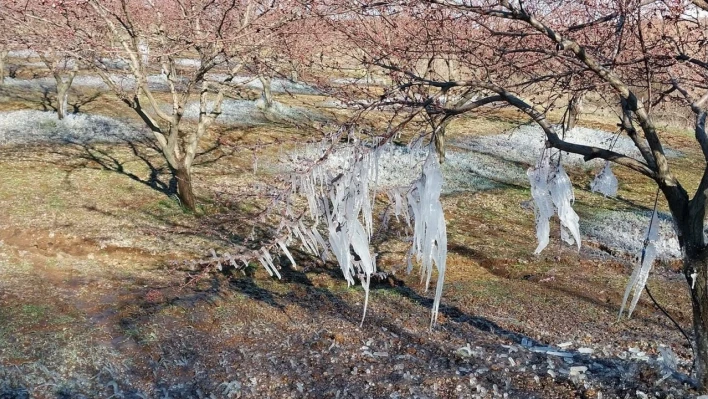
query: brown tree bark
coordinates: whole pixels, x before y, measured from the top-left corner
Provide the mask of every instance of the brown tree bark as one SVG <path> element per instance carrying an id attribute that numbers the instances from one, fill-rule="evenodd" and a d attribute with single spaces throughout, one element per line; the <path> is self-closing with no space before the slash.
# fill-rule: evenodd
<path id="1" fill-rule="evenodd" d="M 701 392 L 708 392 L 708 249 L 694 255 L 687 254 L 684 260 L 684 273 L 690 288 L 693 316 L 693 324 L 695 352 L 695 365 L 696 381 Z"/>
<path id="2" fill-rule="evenodd" d="M 64 119 L 67 114 L 68 102 L 68 98 L 69 84 L 63 83 L 57 83 L 57 113 L 60 120 Z"/>
<path id="3" fill-rule="evenodd" d="M 174 176 L 177 181 L 177 194 L 182 206 L 191 211 L 196 210 L 196 201 L 194 196 L 191 178 L 191 172 L 185 167 L 181 167 L 173 171 Z"/>
<path id="4" fill-rule="evenodd" d="M 437 127 L 435 131 L 434 140 L 435 149 L 437 153 L 440 165 L 444 163 L 446 155 L 445 140 L 446 128 L 450 121 L 450 119 L 447 119 L 440 123 Z"/>
<path id="5" fill-rule="evenodd" d="M 568 116 L 567 127 L 566 125 L 567 130 L 572 130 L 577 124 L 580 114 L 582 111 L 582 102 L 583 98 L 582 94 L 577 96 L 573 96 L 570 101 L 568 107 Z"/>
<path id="6" fill-rule="evenodd" d="M 272 107 L 273 103 L 273 99 L 271 85 L 271 81 L 272 81 L 271 77 L 263 75 L 259 75 L 259 79 L 263 87 L 261 97 L 263 101 L 263 106 L 264 110 L 268 110 Z"/>
<path id="7" fill-rule="evenodd" d="M 4 85 L 4 80 L 6 76 L 6 59 L 8 55 L 8 51 L 6 50 L 0 50 L 0 85 Z"/>

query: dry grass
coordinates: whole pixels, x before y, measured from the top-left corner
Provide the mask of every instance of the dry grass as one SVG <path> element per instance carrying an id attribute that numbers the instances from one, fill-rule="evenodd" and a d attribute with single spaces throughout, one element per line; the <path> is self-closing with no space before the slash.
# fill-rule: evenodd
<path id="1" fill-rule="evenodd" d="M 367 367 L 357 354 L 368 339 L 381 340 L 391 332 L 410 345 L 390 348 L 391 358 L 371 365 L 393 370 L 396 355 L 412 355 L 431 360 L 452 356 L 453 351 L 469 342 L 498 347 L 509 340 L 472 327 L 463 317 L 481 317 L 506 329 L 553 345 L 570 339 L 580 344 L 616 351 L 639 345 L 655 352 L 658 343 L 671 344 L 682 357 L 689 355 L 672 326 L 644 299 L 633 319 L 617 323 L 616 316 L 629 265 L 585 248 L 580 254 L 555 242 L 540 256 L 533 256 L 534 243 L 533 213 L 520 207 L 530 197 L 527 188 L 509 187 L 475 193 L 458 193 L 444 198 L 449 238 L 449 259 L 440 328 L 428 334 L 429 297 L 414 275 L 403 274 L 406 244 L 394 238 L 396 231 L 376 237 L 382 268 L 401 271 L 372 292 L 369 317 L 363 329 L 357 329 L 363 297 L 360 288 L 348 288 L 333 265 L 324 267 L 299 254 L 303 270 L 287 271 L 282 281 L 271 279 L 257 266 L 247 276 L 214 273 L 185 286 L 193 272 L 169 266 L 168 261 L 206 255 L 208 248 L 228 249 L 230 240 L 241 241 L 264 203 L 254 198 L 275 180 L 267 168 L 253 174 L 254 148 L 260 160 L 271 160 L 309 137 L 310 132 L 282 125 L 242 128 L 217 125 L 203 143 L 204 150 L 220 144 L 195 167 L 196 191 L 203 209 L 197 214 L 184 213 L 172 198 L 149 186 L 150 167 L 163 168 L 162 158 L 147 145 L 137 148 L 144 161 L 127 145 L 102 145 L 91 149 L 58 145 L 0 149 L 0 194 L 0 369 L 15 367 L 24 375 L 6 377 L 41 397 L 65 392 L 95 396 L 141 392 L 156 395 L 170 391 L 174 397 L 225 392 L 222 383 L 239 380 L 245 397 L 298 395 L 298 382 L 314 396 L 327 397 L 328 380 L 291 374 L 266 374 L 258 370 L 305 357 L 303 369 L 348 381 L 354 366 Z M 617 167 L 621 201 L 605 200 L 584 190 L 592 176 L 583 172 L 573 173 L 578 207 L 583 212 L 651 205 L 655 188 L 647 180 Z M 650 283 L 658 299 L 685 326 L 691 321 L 682 277 L 660 267 Z M 450 134 L 491 134 L 521 122 L 516 113 L 503 112 L 483 118 L 462 118 L 451 126 Z M 103 95 L 80 109 L 119 118 L 135 119 L 112 96 Z M 412 382 L 422 387 L 468 385 L 452 368 Z M 696 153 L 686 150 L 687 157 L 674 161 L 678 175 L 692 187 L 697 182 Z M 2 110 L 37 106 L 36 102 L 18 99 L 1 104 Z M 544 397 L 564 397 L 567 387 L 545 379 L 552 392 Z M 679 149 L 686 149 L 685 137 L 666 133 L 667 142 Z M 327 348 L 344 353 L 340 364 L 328 363 Z M 590 126 L 608 126 L 610 122 L 588 118 Z M 373 396 L 389 394 L 384 386 L 372 388 Z M 116 161 L 112 170 L 101 165 L 109 157 Z M 87 158 L 88 152 L 100 155 L 98 160 Z M 258 379 L 249 392 L 250 377 Z M 361 394 L 367 390 L 351 382 Z M 168 175 L 157 175 L 165 183 Z"/>

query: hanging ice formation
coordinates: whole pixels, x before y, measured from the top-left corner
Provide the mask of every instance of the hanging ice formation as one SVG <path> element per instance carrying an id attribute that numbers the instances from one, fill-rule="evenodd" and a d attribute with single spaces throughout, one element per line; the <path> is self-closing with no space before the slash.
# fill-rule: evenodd
<path id="1" fill-rule="evenodd" d="M 530 168 L 527 172 L 531 186 L 531 192 L 535 205 L 536 231 L 538 245 L 534 253 L 538 254 L 549 244 L 550 228 L 550 219 L 556 211 L 561 223 L 561 238 L 571 245 L 575 243 L 580 250 L 580 244 L 579 217 L 573 209 L 574 196 L 572 186 L 568 176 L 560 162 L 554 165 L 550 165 L 550 157 L 546 156 L 545 151 L 535 168 Z"/>
<path id="2" fill-rule="evenodd" d="M 656 207 L 655 207 L 645 239 L 639 263 L 635 267 L 625 290 L 619 316 L 621 317 L 627 303 L 630 293 L 633 294 L 627 315 L 630 318 L 637 304 L 642 291 L 646 284 L 652 266 L 657 254 L 655 244 L 658 239 L 659 224 Z"/>
<path id="3" fill-rule="evenodd" d="M 442 293 L 446 266 L 447 246 L 446 226 L 440 197 L 443 181 L 443 177 L 434 151 L 429 151 L 429 155 L 425 162 L 421 178 L 414 184 L 414 188 L 408 195 L 408 201 L 413 213 L 414 223 L 413 245 L 411 249 L 411 254 L 415 254 L 421 265 L 422 272 L 421 279 L 425 279 L 425 285 L 427 290 L 431 279 L 433 267 L 437 268 L 438 276 L 435 296 L 431 318 L 431 327 L 435 325 Z"/>
<path id="4" fill-rule="evenodd" d="M 607 197 L 615 197 L 617 193 L 618 187 L 618 183 L 617 179 L 612 171 L 610 161 L 606 161 L 605 165 L 598 175 L 594 179 L 590 186 L 592 192 L 598 192 L 602 194 Z"/>
<path id="5" fill-rule="evenodd" d="M 303 250 L 326 259 L 328 248 L 333 253 L 349 285 L 355 284 L 357 277 L 365 291 L 365 297 L 362 324 L 366 314 L 371 276 L 377 273 L 376 256 L 370 252 L 370 240 L 373 230 L 372 202 L 377 181 L 379 156 L 384 146 L 368 152 L 353 154 L 355 161 L 348 165 L 337 176 L 332 176 L 323 165 L 316 165 L 307 173 L 292 176 L 292 189 L 306 197 L 310 216 L 314 223 L 310 228 L 306 227 L 301 219 L 293 226 L 286 226 L 291 241 L 301 241 Z M 406 195 L 394 188 L 388 193 L 392 198 L 396 217 L 401 216 L 409 226 L 413 226 L 414 235 L 410 255 L 415 255 L 421 264 L 422 276 L 427 288 L 432 277 L 433 268 L 437 269 L 437 284 L 431 319 L 431 326 L 435 324 L 441 298 L 444 279 L 447 250 L 446 226 L 440 197 L 443 179 L 439 164 L 432 150 L 424 165 L 421 178 L 415 182 L 410 192 Z M 326 223 L 327 244 L 317 229 L 322 220 Z M 268 271 L 272 272 L 268 258 L 264 256 L 262 262 Z M 284 247 L 285 243 L 278 242 L 280 249 L 294 262 Z M 294 218 L 292 210 L 287 205 L 285 214 Z"/>

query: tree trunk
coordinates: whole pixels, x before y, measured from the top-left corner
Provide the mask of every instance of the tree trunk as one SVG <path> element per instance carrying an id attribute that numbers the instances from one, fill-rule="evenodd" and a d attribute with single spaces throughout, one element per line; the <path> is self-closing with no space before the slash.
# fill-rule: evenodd
<path id="1" fill-rule="evenodd" d="M 583 98 L 581 94 L 581 96 L 573 96 L 570 101 L 568 107 L 568 113 L 567 130 L 572 130 L 576 125 L 582 110 L 582 102 Z"/>
<path id="2" fill-rule="evenodd" d="M 259 75 L 259 79 L 263 87 L 262 93 L 263 109 L 270 109 L 273 104 L 272 92 L 271 87 L 271 78 L 267 76 Z"/>
<path id="3" fill-rule="evenodd" d="M 57 85 L 57 113 L 60 120 L 64 119 L 67 114 L 68 108 L 68 99 L 69 85 L 63 83 Z"/>
<path id="4" fill-rule="evenodd" d="M 191 172 L 185 167 L 181 167 L 173 171 L 175 177 L 177 181 L 177 194 L 183 207 L 191 211 L 196 210 L 196 203 L 193 191 L 191 177 Z"/>
<path id="5" fill-rule="evenodd" d="M 688 282 L 691 296 L 693 315 L 693 325 L 695 344 L 695 375 L 700 390 L 704 393 L 708 392 L 708 249 L 694 255 L 686 254 L 684 261 L 684 273 Z"/>
<path id="6" fill-rule="evenodd" d="M 439 161 L 440 165 L 444 163 L 446 155 L 446 146 L 445 141 L 446 129 L 447 125 L 453 120 L 450 118 L 445 120 L 436 126 L 433 122 L 434 132 L 435 130 L 434 141 L 435 149 L 438 156 Z"/>
<path id="7" fill-rule="evenodd" d="M 0 85 L 4 85 L 4 80 L 6 76 L 6 66 L 5 62 L 9 51 L 3 50 L 1 51 L 0 52 Z"/>
<path id="8" fill-rule="evenodd" d="M 442 164 L 444 163 L 446 153 L 445 152 L 445 143 L 446 123 L 439 126 L 436 131 L 434 139 L 435 148 L 438 156 L 439 163 Z"/>

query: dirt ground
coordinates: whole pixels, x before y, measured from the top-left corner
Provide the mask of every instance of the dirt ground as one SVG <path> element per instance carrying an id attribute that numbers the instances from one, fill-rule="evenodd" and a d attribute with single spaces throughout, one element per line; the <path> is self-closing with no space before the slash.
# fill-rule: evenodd
<path id="1" fill-rule="evenodd" d="M 181 261 L 207 258 L 211 247 L 221 253 L 247 236 L 263 206 L 256 199 L 274 179 L 267 167 L 253 173 L 253 152 L 239 144 L 301 134 L 296 129 L 279 126 L 237 129 L 221 126 L 210 141 L 231 143 L 231 148 L 205 154 L 195 169 L 195 185 L 201 208 L 197 214 L 185 213 L 162 188 L 167 178 L 160 157 L 148 143 L 103 145 L 88 148 L 69 144 L 0 147 L 0 398 L 471 398 L 556 398 L 695 397 L 686 377 L 691 367 L 691 349 L 684 337 L 644 295 L 632 319 L 617 319 L 620 303 L 633 262 L 606 254 L 600 245 L 587 243 L 579 253 L 554 241 L 542 256 L 531 255 L 536 245 L 532 211 L 521 205 L 530 198 L 527 188 L 511 186 L 486 191 L 452 194 L 443 199 L 448 225 L 449 247 L 448 271 L 438 326 L 429 330 L 432 292 L 426 292 L 417 275 L 403 273 L 406 245 L 393 230 L 374 237 L 381 269 L 390 274 L 372 290 L 367 318 L 360 327 L 364 295 L 360 286 L 347 287 L 336 265 L 319 263 L 297 252 L 298 269 L 281 259 L 283 279 L 271 278 L 256 264 L 243 271 L 192 270 Z M 684 280 L 674 264 L 657 265 L 648 283 L 653 296 L 689 332 L 691 313 Z M 652 186 L 623 171 L 616 172 L 623 183 L 618 200 L 598 198 L 585 191 L 590 175 L 573 176 L 579 204 L 605 208 L 650 206 Z M 679 358 L 678 372 L 664 377 L 659 347 L 668 345 Z M 97 98 L 83 109 L 118 114 L 114 100 Z M 38 106 L 5 94 L 2 109 Z M 694 152 L 678 161 L 681 174 L 690 178 Z M 681 148 L 682 137 L 676 134 L 671 143 Z"/>

